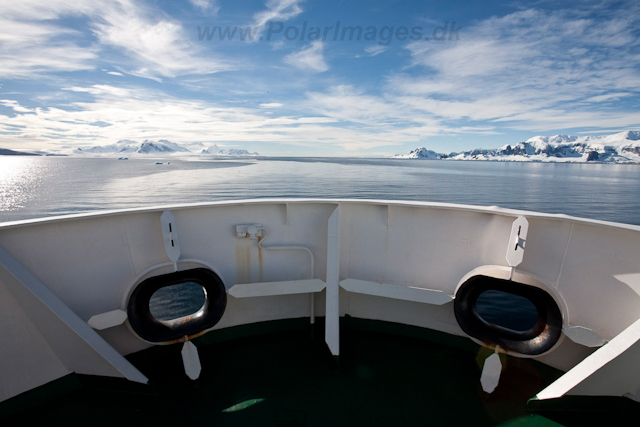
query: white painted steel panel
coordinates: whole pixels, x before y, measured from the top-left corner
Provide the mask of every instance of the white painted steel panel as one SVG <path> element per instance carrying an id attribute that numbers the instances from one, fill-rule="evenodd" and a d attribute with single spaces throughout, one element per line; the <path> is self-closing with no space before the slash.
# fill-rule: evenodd
<path id="1" fill-rule="evenodd" d="M 30 319 L 29 313 L 25 312 L 4 283 L 3 274 L 5 269 L 0 269 L 0 330 L 3 343 L 0 348 L 0 402 L 26 391 L 69 374 L 71 370 L 64 366 L 55 353 Z"/>
<path id="2" fill-rule="evenodd" d="M 148 379 L 98 335 L 82 320 L 10 254 L 0 246 L 0 282 L 8 289 L 55 354 L 57 358 L 69 371 L 83 374 L 122 377 L 135 381 L 146 383 Z M 26 345 L 19 348 L 23 353 L 24 357 L 28 357 L 32 349 Z M 2 363 L 2 370 L 9 370 L 13 368 Z M 7 326 L 2 324 L 4 332 Z"/>
<path id="3" fill-rule="evenodd" d="M 564 315 L 565 326 L 580 325 L 609 340 L 640 318 L 640 227 L 554 215 L 495 208 L 434 203 L 370 200 L 264 199 L 140 209 L 0 224 L 0 242 L 38 279 L 46 283 L 51 292 L 83 320 L 120 307 L 136 277 L 150 267 L 167 262 L 160 221 L 161 213 L 169 208 L 180 227 L 181 258 L 200 259 L 219 273 L 228 289 L 239 283 L 284 282 L 308 279 L 310 263 L 308 254 L 301 251 L 261 251 L 254 240 L 235 238 L 235 224 L 261 223 L 270 230 L 267 245 L 293 245 L 309 247 L 315 257 L 314 277 L 327 282 L 327 291 L 315 294 L 315 311 L 318 316 L 329 314 L 331 349 L 337 355 L 338 317 L 345 315 L 414 325 L 463 336 L 450 305 L 438 306 L 392 298 L 383 292 L 377 296 L 340 291 L 337 283 L 348 278 L 377 283 L 397 284 L 422 290 L 429 289 L 452 295 L 463 277 L 478 267 L 491 266 L 508 269 L 504 253 L 514 219 L 525 215 L 530 223 L 526 244 L 526 255 L 513 277 L 535 277 L 556 297 Z M 309 317 L 309 294 L 229 299 L 227 311 L 215 329 L 268 320 Z M 593 350 L 565 339 L 554 351 L 538 360 L 568 370 Z M 100 331 L 100 335 L 123 354 L 143 349 L 149 345 L 136 340 L 124 324 Z M 338 205 L 341 211 L 336 230 L 329 239 L 329 219 Z M 0 340 L 12 336 L 3 324 Z M 29 340 L 36 349 L 43 343 L 37 337 Z M 52 362 L 51 372 L 60 373 Z"/>

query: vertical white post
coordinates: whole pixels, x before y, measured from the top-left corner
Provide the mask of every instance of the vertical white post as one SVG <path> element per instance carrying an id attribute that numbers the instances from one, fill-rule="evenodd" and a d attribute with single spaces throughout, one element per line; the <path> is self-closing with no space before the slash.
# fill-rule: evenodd
<path id="1" fill-rule="evenodd" d="M 310 293 L 310 324 L 315 324 L 315 295 L 312 291 L 312 293 Z"/>
<path id="2" fill-rule="evenodd" d="M 333 356 L 339 356 L 339 207 L 336 208 L 328 220 L 327 255 L 326 292 L 326 309 L 325 332 L 325 340 Z"/>

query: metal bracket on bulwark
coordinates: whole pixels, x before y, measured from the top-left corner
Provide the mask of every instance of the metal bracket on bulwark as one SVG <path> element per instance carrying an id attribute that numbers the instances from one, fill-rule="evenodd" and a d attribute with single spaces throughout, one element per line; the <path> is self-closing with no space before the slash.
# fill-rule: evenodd
<path id="1" fill-rule="evenodd" d="M 511 269 L 509 280 L 512 279 L 514 270 L 523 260 L 526 244 L 529 224 L 527 220 L 524 216 L 519 216 L 513 223 L 507 248 L 506 259 Z"/>
<path id="2" fill-rule="evenodd" d="M 167 210 L 161 216 L 161 224 L 164 243 L 166 253 L 169 259 L 174 262 L 174 268 L 177 272 L 177 261 L 179 260 L 181 252 L 175 218 L 171 212 Z"/>

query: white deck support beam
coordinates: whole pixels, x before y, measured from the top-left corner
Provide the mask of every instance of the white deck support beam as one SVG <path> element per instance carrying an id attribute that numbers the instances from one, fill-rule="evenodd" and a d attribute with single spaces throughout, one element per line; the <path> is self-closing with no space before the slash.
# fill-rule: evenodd
<path id="1" fill-rule="evenodd" d="M 559 398 L 566 394 L 571 395 L 598 396 L 627 396 L 636 401 L 640 401 L 640 352 L 640 319 L 630 326 L 567 372 L 561 377 L 538 394 L 534 399 L 541 400 Z"/>
<path id="2" fill-rule="evenodd" d="M 349 278 L 341 281 L 340 286 L 344 289 L 350 292 L 396 299 L 423 303 L 435 305 L 442 305 L 454 300 L 451 296 L 441 291 L 421 288 L 404 286 L 353 279 Z"/>
<path id="3" fill-rule="evenodd" d="M 339 236 L 339 205 L 331 215 L 328 221 L 327 246 L 326 294 L 325 333 L 325 340 L 333 356 L 339 356 L 339 254 L 339 247 L 340 243 Z"/>
<path id="4" fill-rule="evenodd" d="M 311 279 L 309 280 L 300 280 L 273 282 L 267 282 L 243 284 L 236 284 L 229 289 L 228 294 L 236 298 L 257 297 L 298 294 L 305 293 L 313 293 L 322 291 L 325 287 L 325 282 L 319 279 Z"/>
<path id="5" fill-rule="evenodd" d="M 55 355 L 69 371 L 81 374 L 121 377 L 137 382 L 147 383 L 148 379 L 101 337 L 84 321 L 64 303 L 45 285 L 7 251 L 0 245 L 0 282 L 10 291 Z M 24 345 L 24 352 L 31 351 L 28 345 Z M 11 344 L 19 346 L 21 342 L 15 342 Z"/>

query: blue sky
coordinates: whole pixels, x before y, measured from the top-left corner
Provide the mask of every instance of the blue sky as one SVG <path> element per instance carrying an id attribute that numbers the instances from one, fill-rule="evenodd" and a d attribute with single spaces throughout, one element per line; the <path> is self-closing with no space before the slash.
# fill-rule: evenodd
<path id="1" fill-rule="evenodd" d="M 54 149 L 62 147 L 108 145 L 120 140 L 167 139 L 174 142 L 245 148 L 266 155 L 305 156 L 374 156 L 404 153 L 421 146 L 440 152 L 497 147 L 539 135 L 571 134 L 596 135 L 640 128 L 640 0 L 592 2 L 352 1 L 277 0 L 245 1 L 206 0 L 174 1 L 118 1 L 23 0 L 0 3 L 0 147 L 16 149 Z M 220 29 L 249 28 L 255 38 L 241 41 L 237 29 L 233 40 L 220 40 Z M 359 41 L 357 27 L 363 28 Z"/>

